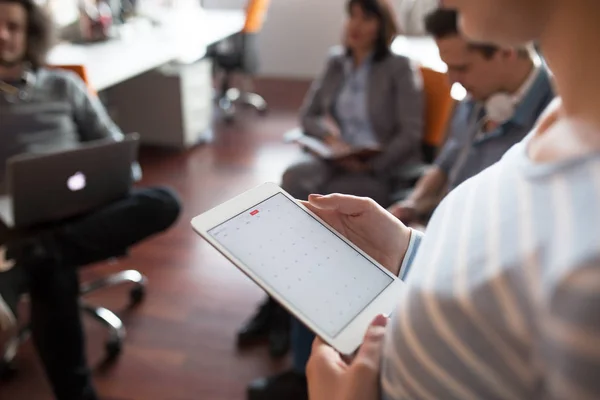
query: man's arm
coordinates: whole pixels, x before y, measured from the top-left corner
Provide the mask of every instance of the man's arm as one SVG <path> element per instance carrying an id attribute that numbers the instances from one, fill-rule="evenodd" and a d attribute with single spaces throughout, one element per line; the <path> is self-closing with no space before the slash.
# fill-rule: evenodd
<path id="1" fill-rule="evenodd" d="M 430 167 L 426 173 L 417 183 L 414 190 L 408 198 L 407 200 L 414 205 L 416 210 L 419 215 L 424 215 L 430 213 L 438 205 L 446 190 L 447 184 L 447 175 L 442 169 L 435 165 Z"/>
<path id="2" fill-rule="evenodd" d="M 428 169 L 426 173 L 420 178 L 411 194 L 405 199 L 395 204 L 389 208 L 390 212 L 405 223 L 410 224 L 419 219 L 419 217 L 430 214 L 437 206 L 445 194 L 447 186 L 447 174 L 439 167 L 436 164 Z"/>
<path id="3" fill-rule="evenodd" d="M 472 110 L 472 104 L 462 101 L 454 110 L 452 121 L 447 134 L 447 139 L 433 165 L 417 183 L 414 190 L 408 198 L 393 205 L 389 210 L 397 217 L 409 224 L 415 221 L 420 216 L 426 216 L 434 210 L 447 192 L 448 178 L 460 154 L 461 149 L 468 137 L 468 124 Z"/>
<path id="4" fill-rule="evenodd" d="M 68 93 L 73 109 L 73 117 L 78 130 L 80 141 L 83 142 L 107 138 L 112 138 L 115 140 L 121 140 L 124 136 L 121 130 L 112 120 L 97 96 L 93 95 L 83 81 L 75 74 L 69 73 L 67 89 Z M 137 161 L 132 164 L 131 172 L 133 180 L 137 182 L 142 179 L 142 169 Z"/>
<path id="5" fill-rule="evenodd" d="M 97 96 L 93 95 L 83 81 L 75 74 L 69 73 L 67 87 L 69 99 L 73 108 L 73 116 L 82 142 L 95 140 L 105 138 L 113 138 L 117 140 L 123 138 L 123 133 L 111 119 Z"/>

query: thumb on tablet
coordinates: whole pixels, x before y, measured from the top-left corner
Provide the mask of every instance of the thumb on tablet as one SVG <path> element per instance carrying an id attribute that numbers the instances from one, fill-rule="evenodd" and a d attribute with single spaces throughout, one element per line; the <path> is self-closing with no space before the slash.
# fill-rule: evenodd
<path id="1" fill-rule="evenodd" d="M 347 393 L 351 395 L 344 398 L 354 399 L 370 399 L 379 398 L 379 381 L 381 354 L 388 318 L 380 314 L 372 323 L 365 335 L 363 343 L 351 365 L 350 370 L 351 378 L 349 379 L 351 388 L 350 386 Z"/>
<path id="2" fill-rule="evenodd" d="M 387 325 L 389 319 L 383 315 L 379 315 L 373 321 L 367 331 L 364 338 L 363 343 L 358 352 L 354 362 L 364 363 L 369 367 L 378 371 L 381 355 L 381 347 L 382 347 Z"/>

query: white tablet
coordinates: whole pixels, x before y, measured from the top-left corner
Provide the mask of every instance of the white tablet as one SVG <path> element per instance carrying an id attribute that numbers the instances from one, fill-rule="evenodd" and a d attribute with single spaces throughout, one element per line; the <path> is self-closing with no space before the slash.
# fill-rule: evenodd
<path id="1" fill-rule="evenodd" d="M 389 315 L 396 304 L 403 282 L 355 246 L 275 184 L 267 183 L 246 192 L 192 219 L 192 228 L 317 335 L 343 354 L 350 355 L 358 348 L 371 321 L 379 314 Z"/>

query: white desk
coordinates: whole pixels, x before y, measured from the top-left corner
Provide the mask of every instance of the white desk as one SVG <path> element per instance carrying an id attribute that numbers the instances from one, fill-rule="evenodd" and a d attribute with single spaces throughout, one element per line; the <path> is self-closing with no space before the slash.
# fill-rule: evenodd
<path id="1" fill-rule="evenodd" d="M 243 11 L 220 11 L 194 9 L 168 12 L 163 15 L 159 25 L 136 28 L 124 34 L 122 38 L 94 44 L 60 44 L 53 49 L 49 56 L 50 65 L 72 64 L 85 65 L 91 85 L 94 89 L 100 91 L 173 61 L 180 61 L 186 63 L 197 61 L 205 55 L 207 47 L 242 30 L 245 18 Z"/>

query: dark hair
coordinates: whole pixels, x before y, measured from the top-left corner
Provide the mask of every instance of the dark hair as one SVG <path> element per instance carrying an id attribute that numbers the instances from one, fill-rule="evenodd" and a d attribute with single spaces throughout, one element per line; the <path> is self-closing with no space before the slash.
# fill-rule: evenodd
<path id="1" fill-rule="evenodd" d="M 425 17 L 425 30 L 436 39 L 443 39 L 452 36 L 456 36 L 460 34 L 458 28 L 458 14 L 455 10 L 443 9 L 437 9 Z M 481 52 L 486 59 L 494 56 L 499 49 L 497 46 L 484 44 L 476 44 L 470 43 L 469 45 L 472 49 Z"/>
<path id="2" fill-rule="evenodd" d="M 394 12 L 391 6 L 387 0 L 348 0 L 346 10 L 349 16 L 354 6 L 359 6 L 365 14 L 373 16 L 378 19 L 379 25 L 379 31 L 376 39 L 373 58 L 374 61 L 380 61 L 390 55 L 391 51 L 390 47 L 394 39 L 398 33 L 398 29 L 395 20 Z M 347 47 L 347 54 L 351 55 L 351 50 Z"/>
<path id="3" fill-rule="evenodd" d="M 0 3 L 9 3 L 21 5 L 25 10 L 27 15 L 26 38 L 26 49 L 23 61 L 30 63 L 32 68 L 36 69 L 46 64 L 46 56 L 53 43 L 54 35 L 54 28 L 53 21 L 43 8 L 39 6 L 32 0 L 0 0 Z"/>

